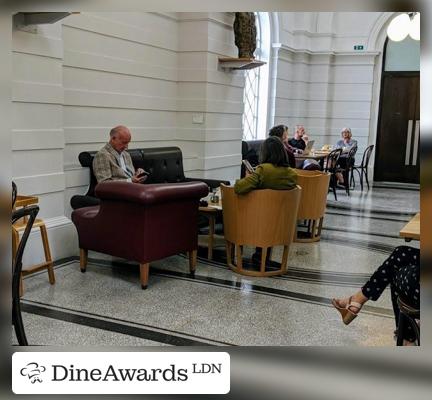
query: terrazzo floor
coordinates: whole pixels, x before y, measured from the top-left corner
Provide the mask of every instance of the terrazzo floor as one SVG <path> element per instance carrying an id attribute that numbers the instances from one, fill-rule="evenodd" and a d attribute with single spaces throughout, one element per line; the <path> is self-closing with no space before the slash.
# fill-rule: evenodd
<path id="1" fill-rule="evenodd" d="M 206 249 L 201 248 L 195 278 L 189 276 L 187 258 L 182 254 L 152 263 L 148 289 L 144 291 L 140 287 L 138 265 L 122 260 L 115 260 L 98 253 L 89 253 L 89 263 L 86 274 L 80 273 L 78 257 L 56 261 L 56 285 L 49 285 L 45 271 L 24 278 L 25 291 L 22 300 L 23 318 L 29 343 L 33 345 L 91 345 L 114 346 L 215 345 L 265 346 L 278 345 L 394 346 L 393 332 L 395 328 L 388 288 L 377 302 L 369 302 L 360 315 L 349 327 L 343 325 L 337 312 L 330 305 L 331 298 L 352 294 L 385 259 L 395 246 L 407 244 L 398 236 L 400 230 L 419 209 L 419 191 L 388 188 L 373 188 L 367 191 L 354 190 L 349 198 L 343 191 L 338 191 L 338 202 L 330 192 L 321 241 L 314 243 L 293 243 L 290 249 L 287 275 L 270 278 L 254 278 L 238 275 L 230 271 L 224 262 L 224 241 L 217 240 L 213 262 L 206 259 Z M 275 248 L 271 260 L 281 261 L 281 249 Z M 410 242 L 411 246 L 418 247 L 418 242 Z"/>

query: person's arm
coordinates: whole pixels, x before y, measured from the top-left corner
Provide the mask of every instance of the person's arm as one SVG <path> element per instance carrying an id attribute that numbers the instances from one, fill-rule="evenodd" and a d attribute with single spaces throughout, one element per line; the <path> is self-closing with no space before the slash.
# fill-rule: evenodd
<path id="1" fill-rule="evenodd" d="M 296 168 L 296 162 L 294 154 L 290 145 L 289 144 L 284 142 L 284 146 L 287 153 L 289 164 L 291 168 Z"/>
<path id="2" fill-rule="evenodd" d="M 110 161 L 107 155 L 99 152 L 95 155 L 93 162 L 93 171 L 98 183 L 110 180 L 113 180 L 111 167 L 110 165 Z"/>
<path id="3" fill-rule="evenodd" d="M 344 143 L 343 140 L 339 140 L 339 142 L 338 140 L 335 146 L 335 149 L 344 147 Z"/>
<path id="4" fill-rule="evenodd" d="M 260 174 L 262 167 L 258 166 L 255 171 L 251 174 L 242 179 L 236 181 L 235 185 L 234 186 L 234 190 L 236 194 L 245 194 L 257 188 L 258 188 L 259 184 L 260 184 L 261 178 Z"/>

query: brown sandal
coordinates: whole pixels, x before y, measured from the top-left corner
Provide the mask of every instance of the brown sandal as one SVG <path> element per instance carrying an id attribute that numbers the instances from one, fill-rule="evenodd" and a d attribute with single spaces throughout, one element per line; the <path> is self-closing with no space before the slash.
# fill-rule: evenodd
<path id="1" fill-rule="evenodd" d="M 347 306 L 344 307 L 340 306 L 340 305 L 337 299 L 332 299 L 332 304 L 339 312 L 345 325 L 348 325 L 356 318 L 362 307 L 362 304 L 355 302 L 352 301 L 350 296 Z M 356 311 L 352 309 L 354 307 L 358 310 Z"/>

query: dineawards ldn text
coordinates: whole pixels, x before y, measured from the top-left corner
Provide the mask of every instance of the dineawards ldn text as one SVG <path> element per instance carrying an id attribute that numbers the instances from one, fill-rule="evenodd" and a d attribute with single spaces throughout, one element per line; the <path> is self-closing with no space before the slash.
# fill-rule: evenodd
<path id="1" fill-rule="evenodd" d="M 106 382 L 130 382 L 135 381 L 139 382 L 148 381 L 146 382 L 155 381 L 153 382 L 163 381 L 167 382 L 172 381 L 187 381 L 189 377 L 189 372 L 196 374 L 221 374 L 222 364 L 193 364 L 190 372 L 185 368 L 178 368 L 172 363 L 166 369 L 156 368 L 147 369 L 143 368 L 116 368 L 110 365 L 103 369 L 96 368 L 92 369 L 82 368 L 77 368 L 72 365 L 68 367 L 61 365 L 52 365 L 52 382 L 58 382 L 62 381 L 77 382 L 99 381 Z"/>

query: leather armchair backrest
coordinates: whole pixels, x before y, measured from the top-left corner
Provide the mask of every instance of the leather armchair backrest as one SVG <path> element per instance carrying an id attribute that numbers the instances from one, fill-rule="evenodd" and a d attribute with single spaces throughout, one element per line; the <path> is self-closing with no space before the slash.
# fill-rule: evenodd
<path id="1" fill-rule="evenodd" d="M 88 167 L 90 170 L 90 182 L 88 190 L 86 194 L 86 195 L 91 196 L 95 196 L 95 194 L 94 190 L 96 185 L 97 185 L 97 181 L 93 171 L 93 165 L 92 167 L 94 157 L 97 152 L 98 151 L 94 151 L 88 152 L 89 151 L 85 151 L 80 153 L 78 157 L 80 164 L 84 167 Z"/>
<path id="2" fill-rule="evenodd" d="M 142 158 L 134 166 L 137 168 L 142 168 L 151 173 L 145 183 L 176 183 L 185 181 L 185 177 L 183 167 L 183 159 L 181 150 L 177 147 L 161 147 L 157 148 L 149 148 L 141 149 Z"/>
<path id="3" fill-rule="evenodd" d="M 263 140 L 253 140 L 247 142 L 248 146 L 248 151 L 254 150 L 256 154 L 258 157 L 259 159 L 261 145 L 265 141 Z"/>
<path id="4" fill-rule="evenodd" d="M 127 151 L 131 156 L 135 169 L 142 168 L 151 173 L 146 183 L 173 183 L 186 181 L 183 168 L 182 155 L 180 148 L 176 147 L 160 147 L 158 148 L 130 149 Z M 95 196 L 95 187 L 97 184 L 92 165 L 94 157 L 97 151 L 86 151 L 80 153 L 78 157 L 81 166 L 90 168 L 90 183 L 88 191 L 86 195 L 91 196 Z"/>

